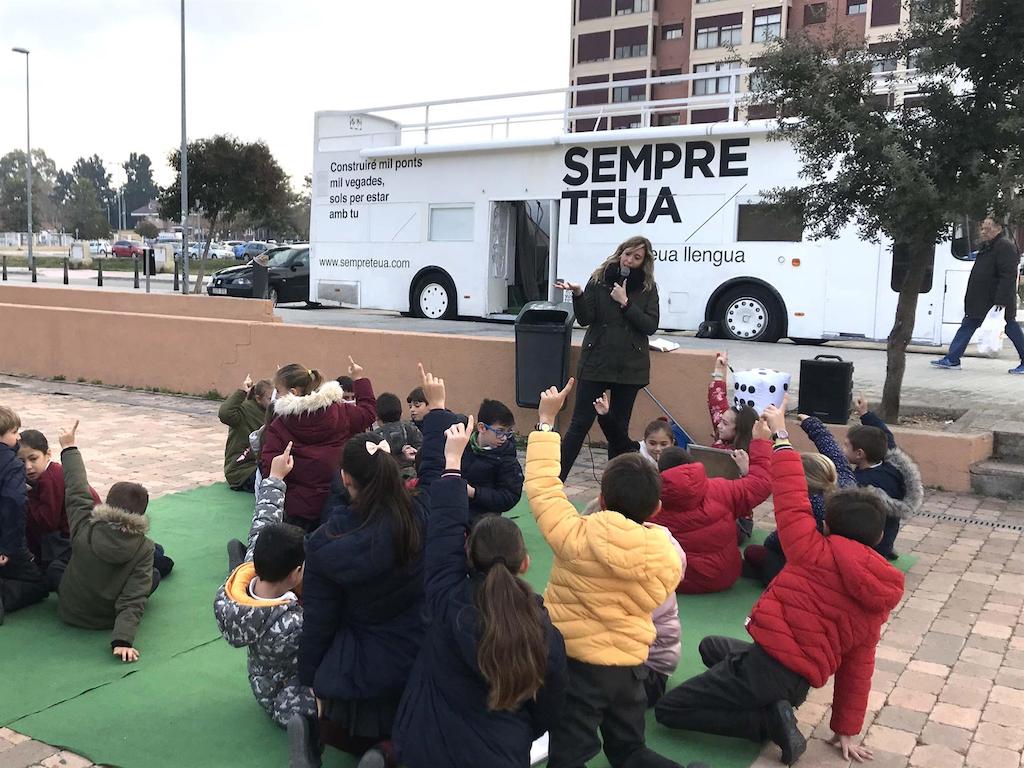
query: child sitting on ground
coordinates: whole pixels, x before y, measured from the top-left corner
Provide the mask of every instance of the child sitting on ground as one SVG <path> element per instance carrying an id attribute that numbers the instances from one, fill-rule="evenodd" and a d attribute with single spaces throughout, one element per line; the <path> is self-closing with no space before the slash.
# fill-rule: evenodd
<path id="1" fill-rule="evenodd" d="M 656 634 L 651 614 L 672 594 L 682 575 L 681 561 L 665 530 L 644 524 L 659 509 L 660 477 L 650 462 L 635 453 L 621 454 L 607 464 L 601 480 L 600 505 L 606 510 L 582 517 L 567 498 L 560 477 L 560 438 L 551 428 L 574 383 L 572 378 L 562 391 L 552 388 L 541 394 L 538 429 L 529 436 L 525 489 L 538 527 L 555 554 L 545 598 L 553 623 L 565 637 L 569 673 L 565 707 L 550 732 L 548 767 L 565 768 L 583 765 L 601 750 L 600 732 L 604 739 L 604 751 L 612 765 L 677 765 L 646 748 L 644 736 L 647 699 L 644 682 L 650 671 L 645 663 Z"/>
<path id="2" fill-rule="evenodd" d="M 823 532 L 819 531 L 811 509 L 801 458 L 788 442 L 783 411 L 771 405 L 765 409 L 765 418 L 773 433 L 772 484 L 777 525 L 788 562 L 754 606 L 746 625 L 754 643 L 723 637 L 705 637 L 698 648 L 707 671 L 667 693 L 656 706 L 656 719 L 668 727 L 762 741 L 769 739 L 781 747 L 782 762 L 792 765 L 806 749 L 806 740 L 798 729 L 793 709 L 803 703 L 811 686 L 821 688 L 835 674 L 831 726 L 845 761 L 871 759 L 872 751 L 851 741 L 860 732 L 866 712 L 880 630 L 903 595 L 904 577 L 872 549 L 882 538 L 885 511 L 877 496 L 859 489 L 840 490 L 827 497 Z"/>
<path id="3" fill-rule="evenodd" d="M 470 505 L 471 523 L 487 513 L 502 514 L 513 508 L 521 498 L 523 486 L 523 472 L 517 456 L 513 416 L 509 408 L 499 401 L 485 398 L 478 409 L 476 428 L 471 437 L 462 462 L 462 474 L 467 483 Z"/>
<path id="4" fill-rule="evenodd" d="M 291 441 L 297 468 L 291 476 L 285 499 L 285 522 L 296 525 L 309 532 L 319 527 L 326 500 L 331 490 L 332 480 L 338 477 L 342 449 L 351 437 L 369 429 L 376 418 L 376 403 L 370 381 L 364 377 L 362 368 L 350 358 L 350 372 L 353 377 L 357 403 L 353 405 L 342 401 L 342 387 L 335 381 L 324 382 L 319 372 L 294 363 L 280 369 L 274 379 L 277 395 L 272 412 L 268 411 L 267 423 L 262 436 L 260 465 L 263 476 L 267 475 L 273 458 L 283 452 L 285 446 Z"/>
<path id="5" fill-rule="evenodd" d="M 59 432 L 66 489 L 65 502 L 68 514 L 72 546 L 70 559 L 66 566 L 59 560 L 51 564 L 48 575 L 56 582 L 59 596 L 59 614 L 64 623 L 88 629 L 113 628 L 110 645 L 113 654 L 125 662 L 135 662 L 140 655 L 133 643 L 150 594 L 156 589 L 161 576 L 154 566 L 155 545 L 146 535 L 150 524 L 147 515 L 148 491 L 136 482 L 118 482 L 112 486 L 103 505 L 93 508 L 84 462 L 76 444 L 77 420 L 73 428 Z"/>
<path id="6" fill-rule="evenodd" d="M 802 453 L 801 458 L 808 487 L 809 499 L 819 531 L 823 531 L 825 500 L 829 494 L 840 488 L 855 487 L 856 483 L 852 468 L 832 434 L 818 418 L 799 415 L 798 420 L 801 427 L 817 448 L 817 453 Z M 745 575 L 760 580 L 766 587 L 782 569 L 786 561 L 777 529 L 768 534 L 763 545 L 750 544 L 743 551 Z"/>
<path id="7" fill-rule="evenodd" d="M 422 435 L 420 429 L 410 422 L 402 420 L 402 408 L 400 399 L 394 393 L 384 393 L 377 398 L 376 406 L 377 412 L 377 424 L 374 429 L 374 433 L 387 440 L 390 446 L 392 456 L 397 460 L 402 471 L 403 479 L 408 479 L 415 476 L 414 464 L 416 455 L 422 445 Z"/>
<path id="8" fill-rule="evenodd" d="M 227 398 L 219 408 L 218 415 L 220 422 L 229 428 L 225 446 L 224 463 L 225 479 L 232 490 L 251 493 L 255 491 L 255 477 L 259 457 L 250 450 L 249 435 L 263 425 L 273 392 L 273 383 L 265 379 L 254 383 L 248 374 L 240 388 Z"/>
<path id="9" fill-rule="evenodd" d="M 901 520 L 911 518 L 921 507 L 925 498 L 919 468 L 906 453 L 897 448 L 894 436 L 882 419 L 868 409 L 867 403 L 862 396 L 857 396 L 855 404 L 862 423 L 850 427 L 844 440 L 844 454 L 854 469 L 853 473 L 858 486 L 876 489 L 885 505 L 887 514 L 883 536 L 875 549 L 891 562 L 899 557 L 894 548 Z"/>
<path id="10" fill-rule="evenodd" d="M 565 646 L 561 635 L 553 626 L 541 600 L 521 577 L 531 564 L 521 532 L 514 521 L 494 515 L 482 516 L 470 533 L 467 488 L 460 469 L 463 454 L 475 427 L 472 418 L 464 427 L 450 411 L 434 411 L 426 418 L 445 420 L 444 473 L 431 485 L 431 513 L 427 527 L 425 554 L 426 599 L 432 618 L 424 644 L 412 672 L 395 721 L 394 740 L 403 764 L 412 768 L 517 768 L 528 765 L 532 742 L 548 730 L 560 714 L 564 698 L 566 671 Z"/>
<path id="11" fill-rule="evenodd" d="M 416 387 L 411 391 L 407 397 L 407 404 L 409 405 L 410 419 L 414 426 L 422 430 L 422 422 L 426 415 L 429 411 L 429 407 L 422 387 Z"/>
<path id="12" fill-rule="evenodd" d="M 65 485 L 63 469 L 61 463 L 52 461 L 52 454 L 46 437 L 38 430 L 24 430 L 21 434 L 19 456 L 24 463 L 28 490 L 27 495 L 26 542 L 37 564 L 44 572 L 52 561 L 70 556 L 70 532 L 65 503 Z M 101 503 L 99 495 L 93 488 L 88 487 L 94 506 Z"/>
<path id="13" fill-rule="evenodd" d="M 652 518 L 652 522 L 665 526 L 687 554 L 687 569 L 676 591 L 685 594 L 701 594 L 721 591 L 730 588 L 741 575 L 742 560 L 736 541 L 736 520 L 767 499 L 771 491 L 769 430 L 760 420 L 755 426 L 749 454 L 740 450 L 734 451 L 734 459 L 745 475 L 738 479 L 708 478 L 703 465 L 692 458 L 688 451 L 673 447 L 662 452 L 659 464 L 662 486 L 660 511 Z"/>
<path id="14" fill-rule="evenodd" d="M 290 444 L 280 456 L 273 458 L 269 475 L 258 489 L 256 506 L 243 563 L 235 569 L 218 592 L 214 604 L 214 611 L 221 634 L 233 647 L 247 647 L 249 681 L 256 700 L 279 726 L 286 727 L 293 716 L 315 716 L 316 704 L 310 689 L 299 684 L 297 673 L 297 656 L 303 621 L 302 607 L 296 594 L 301 586 L 304 558 L 304 534 L 301 528 L 282 523 L 285 492 L 285 479 L 294 466 Z"/>
<path id="15" fill-rule="evenodd" d="M 0 625 L 4 620 L 5 614 L 38 602 L 46 597 L 48 592 L 43 577 L 26 544 L 26 468 L 18 452 L 20 419 L 12 409 L 0 405 Z"/>
<path id="16" fill-rule="evenodd" d="M 676 444 L 671 427 L 667 420 L 657 419 L 649 423 L 645 429 L 643 440 L 639 442 L 631 440 L 617 420 L 610 417 L 611 401 L 610 391 L 606 391 L 602 396 L 593 402 L 599 425 L 608 439 L 608 455 L 615 456 L 629 452 L 637 452 L 656 466 L 663 450 Z"/>

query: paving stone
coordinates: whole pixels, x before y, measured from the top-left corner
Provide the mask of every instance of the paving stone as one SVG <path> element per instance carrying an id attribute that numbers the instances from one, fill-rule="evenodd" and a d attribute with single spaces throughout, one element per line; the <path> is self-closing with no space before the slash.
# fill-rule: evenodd
<path id="1" fill-rule="evenodd" d="M 1012 727 L 1019 727 L 1024 720 L 1024 710 L 1003 704 L 989 702 L 986 706 L 982 713 L 982 720 Z"/>
<path id="2" fill-rule="evenodd" d="M 989 745 L 1017 751 L 1024 749 L 1024 723 L 1019 727 L 1010 727 L 988 722 L 982 722 L 978 727 L 974 735 L 976 741 Z"/>
<path id="3" fill-rule="evenodd" d="M 888 700 L 889 704 L 918 712 L 927 713 L 931 711 L 937 700 L 936 695 L 907 688 L 896 687 L 889 695 Z"/>
<path id="4" fill-rule="evenodd" d="M 904 731 L 879 725 L 872 725 L 868 732 L 864 742 L 870 748 L 905 756 L 909 756 L 917 745 L 917 739 L 915 735 Z"/>
<path id="5" fill-rule="evenodd" d="M 32 740 L 24 740 L 9 750 L 0 753 L 0 768 L 22 768 L 35 764 L 57 752 L 57 748 Z"/>
<path id="6" fill-rule="evenodd" d="M 881 709 L 875 719 L 875 723 L 885 726 L 917 734 L 922 730 L 928 719 L 928 714 L 901 707 L 889 705 Z"/>
<path id="7" fill-rule="evenodd" d="M 907 664 L 907 669 L 914 671 L 946 678 L 950 673 L 950 667 L 945 665 L 918 660 L 914 660 Z"/>
<path id="8" fill-rule="evenodd" d="M 988 692 L 984 689 L 961 687 L 963 686 L 951 686 L 947 685 L 939 695 L 939 702 L 954 704 L 958 706 L 980 710 L 983 709 L 988 699 Z"/>
<path id="9" fill-rule="evenodd" d="M 991 689 L 989 701 L 999 704 L 1003 704 L 1022 709 L 1024 709 L 1024 691 L 999 685 L 996 685 Z"/>
<path id="10" fill-rule="evenodd" d="M 944 745 L 918 745 L 910 756 L 910 765 L 916 768 L 959 768 L 964 765 L 964 756 Z"/>
<path id="11" fill-rule="evenodd" d="M 897 681 L 898 686 L 927 693 L 938 694 L 942 689 L 945 683 L 944 678 L 938 676 L 912 671 L 907 671 L 900 676 Z"/>
<path id="12" fill-rule="evenodd" d="M 939 701 L 933 709 L 930 715 L 931 719 L 937 722 L 949 725 L 971 729 L 975 728 L 980 720 L 982 714 L 980 709 L 964 707 Z"/>
<path id="13" fill-rule="evenodd" d="M 41 765 L 47 768 L 89 768 L 94 764 L 85 758 L 66 751 L 62 751 L 42 761 Z"/>
<path id="14" fill-rule="evenodd" d="M 973 732 L 965 729 L 933 722 L 928 722 L 921 733 L 920 742 L 924 744 L 934 744 L 943 745 L 961 754 L 965 755 L 972 741 Z"/>
<path id="15" fill-rule="evenodd" d="M 968 751 L 966 765 L 979 768 L 1017 768 L 1020 764 L 1020 753 L 1011 750 L 975 742 Z"/>

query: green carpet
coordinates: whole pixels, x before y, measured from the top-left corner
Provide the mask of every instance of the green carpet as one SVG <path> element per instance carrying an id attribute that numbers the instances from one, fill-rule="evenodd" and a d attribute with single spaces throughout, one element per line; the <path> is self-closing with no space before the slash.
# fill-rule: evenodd
<path id="1" fill-rule="evenodd" d="M 287 764 L 287 739 L 254 701 L 246 678 L 246 653 L 222 642 L 213 617 L 212 600 L 226 573 L 226 540 L 245 536 L 251 517 L 251 498 L 218 485 L 159 498 L 151 504 L 153 536 L 176 562 L 175 570 L 150 601 L 136 642 L 142 656 L 137 664 L 122 664 L 109 653 L 109 633 L 79 630 L 63 625 L 56 616 L 56 598 L 9 616 L 0 631 L 4 695 L 0 697 L 0 724 L 107 765 L 158 768 L 240 765 L 276 767 Z M 743 621 L 759 592 L 751 582 L 742 579 L 732 590 L 718 595 L 680 598 L 684 656 L 672 685 L 701 670 L 696 645 L 705 634 L 744 636 Z M 649 717 L 649 745 L 682 763 L 700 759 L 717 768 L 746 768 L 758 754 L 758 747 L 749 742 L 662 729 Z M 534 564 L 528 576 L 536 589 L 544 587 L 552 557 L 536 528 L 524 501 L 511 513 L 522 527 Z M 356 761 L 329 749 L 325 766 L 352 766 Z M 908 569 L 914 558 L 902 558 L 898 565 Z M 591 766 L 606 766 L 603 756 L 592 761 Z"/>

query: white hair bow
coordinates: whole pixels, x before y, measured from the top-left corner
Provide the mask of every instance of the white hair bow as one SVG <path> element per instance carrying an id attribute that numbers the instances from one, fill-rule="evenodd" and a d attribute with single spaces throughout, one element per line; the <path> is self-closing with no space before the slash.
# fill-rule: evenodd
<path id="1" fill-rule="evenodd" d="M 386 439 L 375 444 L 371 442 L 366 442 L 366 450 L 370 456 L 374 456 L 379 451 L 383 451 L 389 454 L 391 453 L 390 445 Z"/>

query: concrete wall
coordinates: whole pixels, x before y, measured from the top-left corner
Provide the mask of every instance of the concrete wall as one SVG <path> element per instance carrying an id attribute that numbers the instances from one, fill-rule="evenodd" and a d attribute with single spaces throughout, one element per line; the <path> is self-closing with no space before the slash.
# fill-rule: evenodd
<path id="1" fill-rule="evenodd" d="M 269 301 L 195 295 L 129 293 L 124 291 L 83 290 L 65 287 L 43 287 L 27 285 L 0 284 L 0 303 L 96 310 L 134 314 L 144 313 L 185 317 L 199 317 L 268 322 L 282 322 L 275 314 Z"/>
<path id="2" fill-rule="evenodd" d="M 32 328 L 32 343 L 19 343 L 17 333 L 8 334 L 0 354 L 0 372 L 43 377 L 60 376 L 134 387 L 157 387 L 196 395 L 215 390 L 227 395 L 250 373 L 254 378 L 270 377 L 278 366 L 296 361 L 333 378 L 346 372 L 350 354 L 365 367 L 377 393 L 393 391 L 403 399 L 417 383 L 416 362 L 446 379 L 451 409 L 474 412 L 483 397 L 498 398 L 512 407 L 515 401 L 514 340 L 448 335 L 355 330 L 204 317 L 155 314 L 163 299 L 177 299 L 189 308 L 230 304 L 190 298 L 128 295 L 132 299 L 153 301 L 153 313 L 141 313 L 137 303 L 129 319 L 121 312 L 69 307 L 0 303 L 0 328 Z M 652 390 L 698 443 L 710 440 L 710 426 L 706 406 L 706 387 L 715 358 L 712 352 L 678 350 L 671 353 L 652 353 Z M 897 441 L 920 463 L 925 484 L 956 491 L 970 490 L 969 466 L 992 455 L 992 434 L 958 434 L 896 429 Z M 660 413 L 642 392 L 634 409 L 631 434 L 638 436 L 646 423 Z M 513 407 L 519 431 L 528 432 L 536 421 L 535 411 Z M 65 298 L 97 293 L 51 288 Z M 802 432 L 793 424 L 798 447 L 807 448 Z M 579 349 L 574 346 L 571 369 L 575 370 Z M 560 425 L 564 430 L 570 414 L 567 408 Z M 38 297 L 46 289 L 26 288 Z M 253 300 L 238 300 L 241 305 L 259 305 Z M 602 439 L 596 428 L 591 437 Z M 835 429 L 841 438 L 845 427 Z"/>

